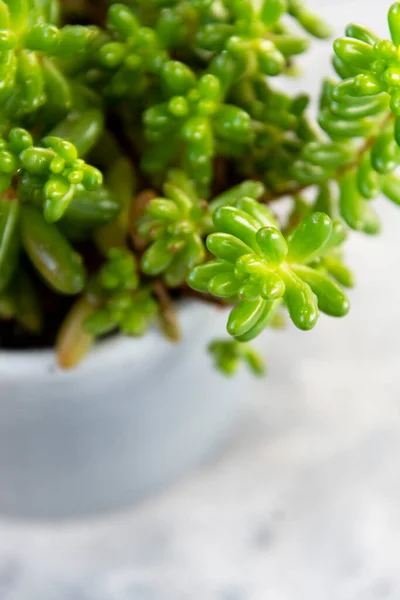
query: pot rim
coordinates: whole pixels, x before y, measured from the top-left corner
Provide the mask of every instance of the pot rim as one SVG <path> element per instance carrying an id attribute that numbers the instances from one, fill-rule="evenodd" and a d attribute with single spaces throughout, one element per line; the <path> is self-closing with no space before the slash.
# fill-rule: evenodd
<path id="1" fill-rule="evenodd" d="M 176 348 L 171 342 L 161 335 L 158 328 L 153 327 L 141 338 L 128 337 L 117 334 L 111 337 L 96 343 L 87 356 L 78 366 L 69 370 L 62 370 L 56 363 L 54 348 L 43 349 L 9 350 L 0 350 L 0 378 L 15 378 L 17 372 L 26 377 L 37 379 L 56 374 L 60 377 L 68 378 L 86 376 L 102 368 L 112 369 L 113 364 L 120 362 L 122 357 L 130 364 L 129 368 L 136 369 L 139 365 L 142 370 L 144 363 L 152 363 L 168 349 Z M 206 311 L 211 306 L 193 301 L 185 300 L 177 306 L 181 324 L 185 334 L 186 344 L 190 336 L 191 330 L 199 326 L 206 316 Z M 184 339 L 177 344 L 183 345 Z"/>

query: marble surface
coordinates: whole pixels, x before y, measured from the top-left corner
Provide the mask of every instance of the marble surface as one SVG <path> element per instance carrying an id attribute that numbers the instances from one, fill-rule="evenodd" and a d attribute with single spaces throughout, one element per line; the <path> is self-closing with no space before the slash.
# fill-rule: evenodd
<path id="1" fill-rule="evenodd" d="M 264 335 L 261 344 L 269 362 L 270 374 L 249 391 L 247 419 L 220 458 L 203 467 L 157 497 L 133 509 L 97 520 L 58 524 L 21 523 L 0 520 L 0 600 L 399 600 L 400 596 L 400 363 L 399 209 L 383 201 L 378 203 L 384 224 L 384 237 L 374 239 L 355 236 L 348 246 L 349 261 L 358 273 L 358 287 L 352 294 L 352 312 L 346 321 L 323 319 L 315 330 L 307 335 L 294 330 Z M 354 16 L 383 31 L 385 9 L 391 4 L 385 0 L 313 1 L 339 29 Z M 317 44 L 306 64 L 305 85 L 317 86 L 316 75 L 328 61 L 328 47 Z"/>

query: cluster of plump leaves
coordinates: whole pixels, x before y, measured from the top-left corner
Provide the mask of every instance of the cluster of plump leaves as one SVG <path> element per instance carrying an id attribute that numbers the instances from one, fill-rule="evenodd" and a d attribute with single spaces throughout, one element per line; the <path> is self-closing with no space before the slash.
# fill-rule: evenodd
<path id="1" fill-rule="evenodd" d="M 266 197 L 274 198 L 284 195 L 290 195 L 299 186 L 299 182 L 294 171 L 294 165 L 298 163 L 306 146 L 317 138 L 317 132 L 307 113 L 309 99 L 307 95 L 300 94 L 292 98 L 287 94 L 274 90 L 267 79 L 262 78 L 249 82 L 235 90 L 234 100 L 239 102 L 251 117 L 254 131 L 254 142 L 251 152 L 243 156 L 239 156 L 235 163 L 235 168 L 245 177 L 252 177 L 257 176 L 266 186 Z M 234 156 L 232 147 L 227 147 L 224 151 L 227 156 Z"/>
<path id="2" fill-rule="evenodd" d="M 314 14 L 299 0 L 265 0 L 259 3 L 255 3 L 248 0 L 224 0 L 216 2 L 209 0 L 182 1 L 162 3 L 155 0 L 145 3 L 131 2 L 132 7 L 137 9 L 141 18 L 154 27 L 163 46 L 169 50 L 182 53 L 187 61 L 195 57 L 207 62 L 211 57 L 230 51 L 238 64 L 232 68 L 243 74 L 246 67 L 261 68 L 261 72 L 273 76 L 282 69 L 286 58 L 305 51 L 308 46 L 308 39 L 301 36 L 281 18 L 287 15 L 296 20 L 300 26 L 312 35 L 321 38 L 329 37 L 330 31 L 326 24 Z"/>
<path id="3" fill-rule="evenodd" d="M 166 82 L 166 87 L 171 97 L 164 102 L 155 105 L 145 111 L 143 116 L 145 135 L 151 146 L 144 155 L 142 161 L 143 168 L 149 172 L 157 172 L 167 167 L 177 155 L 182 154 L 182 166 L 195 181 L 199 190 L 206 193 L 213 178 L 213 162 L 219 141 L 228 142 L 239 148 L 248 148 L 254 137 L 250 116 L 242 108 L 222 102 L 221 88 L 219 79 L 211 74 L 202 75 L 198 81 L 190 68 L 177 61 L 166 61 L 160 78 Z"/>
<path id="4" fill-rule="evenodd" d="M 376 234 L 380 224 L 370 202 L 380 191 L 400 205 L 400 178 L 396 170 L 400 160 L 400 3 L 394 3 L 388 14 L 392 40 L 382 40 L 360 25 L 349 25 L 345 37 L 335 41 L 334 67 L 341 81 L 324 81 L 317 128 L 307 114 L 308 98 L 304 93 L 292 97 L 273 88 L 271 79 L 282 73 L 294 74 L 294 57 L 307 49 L 309 41 L 292 22 L 319 39 L 329 36 L 329 28 L 299 0 L 126 0 L 123 4 L 111 0 L 103 23 L 102 10 L 92 12 L 93 2 L 66 3 L 63 15 L 58 0 L 0 0 L 0 318 L 13 318 L 30 333 L 39 333 L 45 318 L 32 276 L 36 273 L 57 294 L 79 296 L 64 320 L 57 342 L 58 362 L 66 368 L 78 363 L 96 338 L 117 330 L 130 335 L 143 335 L 158 313 L 170 338 L 179 338 L 171 296 L 188 293 L 187 282 L 196 292 L 232 306 L 227 327 L 234 340 L 215 342 L 210 348 L 217 366 L 229 375 L 244 361 L 256 374 L 263 370 L 258 357 L 245 343 L 274 322 L 279 308 L 285 305 L 294 324 L 305 331 L 314 327 L 321 312 L 337 317 L 346 314 L 350 305 L 342 288 L 353 286 L 353 275 L 343 263 L 341 246 L 346 236 L 344 227 Z M 290 196 L 294 205 L 287 219 L 277 220 L 265 204 L 284 196 Z M 75 250 L 82 241 L 95 253 L 94 264 Z M 97 26 L 67 23 L 88 22 L 98 18 Z"/>
<path id="5" fill-rule="evenodd" d="M 70 141 L 51 135 L 47 136 L 41 140 L 40 145 L 35 145 L 31 135 L 27 130 L 20 128 L 12 128 L 6 138 L 0 138 L 0 293 L 5 291 L 19 267 L 19 261 L 22 248 L 41 276 L 51 288 L 62 294 L 75 294 L 80 292 L 86 283 L 85 270 L 80 257 L 58 227 L 53 223 L 68 216 L 69 209 L 76 210 L 76 205 L 81 206 L 81 199 L 89 196 L 97 204 L 105 192 L 101 189 L 102 183 L 102 173 L 79 158 L 77 149 Z"/>
<path id="6" fill-rule="evenodd" d="M 136 258 L 127 248 L 113 248 L 108 251 L 106 259 L 99 271 L 91 280 L 86 288 L 85 292 L 73 305 L 63 323 L 57 338 L 56 348 L 58 361 L 62 368 L 71 368 L 80 362 L 98 337 L 118 331 L 126 335 L 138 337 L 144 335 L 156 318 L 159 312 L 158 304 L 153 295 L 151 285 L 140 285 L 140 277 L 137 269 Z"/>
<path id="7" fill-rule="evenodd" d="M 214 211 L 213 220 L 217 231 L 207 236 L 207 248 L 216 258 L 193 269 L 188 278 L 189 285 L 197 291 L 211 294 L 237 303 L 230 313 L 227 326 L 228 332 L 238 341 L 245 342 L 254 339 L 266 326 L 283 300 L 295 325 L 302 330 L 313 329 L 318 319 L 320 310 L 331 316 L 344 316 L 349 308 L 349 303 L 343 291 L 323 269 L 315 268 L 312 263 L 321 258 L 344 240 L 344 230 L 340 223 L 333 223 L 325 213 L 315 213 L 305 218 L 285 241 L 274 218 L 268 208 L 261 206 L 252 198 L 243 198 L 233 206 L 224 206 Z"/>
<path id="8" fill-rule="evenodd" d="M 68 59 L 73 55 L 76 61 L 79 56 L 88 52 L 98 34 L 98 29 L 93 26 L 69 25 L 59 28 L 60 8 L 58 0 L 0 0 L 0 93 L 1 125 L 10 120 L 15 123 L 22 123 L 31 115 L 38 112 L 45 104 L 47 110 L 65 113 L 73 106 L 73 93 L 67 76 L 53 58 L 61 60 Z"/>
<path id="9" fill-rule="evenodd" d="M 98 169 L 86 164 L 84 160 L 79 158 L 77 149 L 70 141 L 51 135 L 47 136 L 42 139 L 39 146 L 35 146 L 31 135 L 27 130 L 20 128 L 13 128 L 9 133 L 6 139 L 0 137 L 0 193 L 8 189 L 16 175 L 19 181 L 19 197 L 28 197 L 36 203 L 43 202 L 43 211 L 45 219 L 50 222 L 58 221 L 64 215 L 78 190 L 97 191 L 102 185 L 102 174 Z"/>
<path id="10" fill-rule="evenodd" d="M 110 7 L 107 14 L 106 27 L 93 55 L 87 57 L 91 68 L 84 75 L 89 82 L 102 90 L 107 97 L 117 97 L 142 98 L 144 94 L 148 92 L 152 84 L 151 78 L 158 75 L 168 56 L 159 39 L 155 30 L 141 23 L 133 11 L 123 4 L 115 3 Z M 134 79 L 136 85 L 131 85 Z"/>
<path id="11" fill-rule="evenodd" d="M 150 200 L 146 207 L 144 216 L 138 221 L 137 229 L 139 236 L 150 243 L 143 255 L 141 261 L 142 272 L 150 276 L 157 276 L 162 274 L 165 282 L 169 287 L 175 287 L 183 283 L 189 270 L 198 264 L 204 261 L 205 255 L 204 236 L 211 228 L 211 221 L 207 202 L 201 201 L 198 197 L 194 187 L 184 173 L 175 171 L 170 173 L 169 181 L 164 185 L 164 197 L 157 197 Z"/>
<path id="12" fill-rule="evenodd" d="M 157 315 L 158 309 L 157 303 L 153 297 L 151 287 L 138 287 L 140 283 L 135 256 L 127 250 L 116 248 L 109 250 L 107 259 L 95 280 L 91 285 L 88 293 L 96 299 L 93 303 L 99 306 L 85 322 L 85 328 L 87 332 L 95 336 L 103 335 L 118 328 L 122 333 L 129 335 L 140 336 L 144 334 Z"/>
<path id="13" fill-rule="evenodd" d="M 234 340 L 214 340 L 209 346 L 209 351 L 213 358 L 215 366 L 226 376 L 233 376 L 239 369 L 241 364 L 245 364 L 253 374 L 259 376 L 265 374 L 265 368 L 263 360 L 257 351 L 247 344 L 238 342 Z"/>
<path id="14" fill-rule="evenodd" d="M 98 41 L 95 52 L 86 63 L 82 79 L 100 89 L 106 97 L 113 99 L 129 98 L 135 108 L 136 117 L 130 125 L 139 126 L 137 116 L 141 117 L 145 129 L 136 139 L 144 171 L 153 176 L 166 170 L 171 165 L 179 165 L 193 178 L 201 195 L 207 195 L 213 179 L 213 160 L 218 155 L 244 157 L 260 145 L 265 146 L 269 131 L 263 124 L 271 121 L 272 104 L 260 113 L 259 106 L 247 106 L 249 99 L 245 89 L 264 81 L 266 76 L 275 76 L 288 68 L 290 58 L 308 48 L 308 39 L 292 33 L 280 18 L 288 13 L 309 32 L 318 37 L 327 37 L 327 26 L 296 0 L 267 0 L 258 7 L 250 0 L 212 2 L 208 1 L 190 2 L 183 0 L 162 8 L 157 2 L 133 3 L 132 9 L 115 2 L 108 11 L 106 35 Z M 295 128 L 296 120 L 291 119 L 291 127 Z M 281 128 L 282 118 L 276 122 Z M 199 73 L 199 60 L 203 65 Z M 237 94 L 238 89 L 245 92 Z"/>
<path id="15" fill-rule="evenodd" d="M 291 171 L 294 181 L 301 186 L 320 185 L 315 205 L 332 216 L 341 216 L 350 228 L 372 234 L 379 232 L 379 220 L 369 201 L 381 192 L 396 204 L 400 204 L 400 178 L 397 172 L 400 155 L 400 4 L 396 2 L 390 9 L 388 17 L 392 40 L 381 39 L 361 25 L 351 24 L 346 29 L 346 37 L 335 40 L 333 64 L 341 80 L 338 84 L 331 80 L 325 81 L 322 93 L 319 123 L 326 136 L 319 135 L 304 146 Z M 327 190 L 326 185 L 328 181 L 338 182 L 337 191 Z"/>
<path id="16" fill-rule="evenodd" d="M 139 77 L 138 93 L 142 92 L 146 84 L 143 79 L 145 74 L 159 75 L 173 54 L 182 55 L 182 61 L 189 64 L 201 61 L 221 76 L 221 84 L 225 91 L 234 82 L 260 74 L 274 76 L 283 71 L 287 64 L 287 59 L 306 50 L 309 46 L 307 37 L 300 36 L 281 19 L 288 14 L 293 18 L 311 35 L 321 38 L 329 37 L 330 31 L 326 24 L 304 6 L 300 0 L 267 0 L 257 3 L 247 0 L 222 0 L 216 2 L 212 0 L 182 0 L 175 2 L 161 3 L 156 0 L 148 2 L 131 2 L 131 10 L 121 4 L 113 3 L 108 13 L 107 26 L 110 38 L 101 45 L 98 55 L 100 65 L 112 73 L 111 91 L 118 94 L 129 93 L 125 77 L 135 72 Z"/>

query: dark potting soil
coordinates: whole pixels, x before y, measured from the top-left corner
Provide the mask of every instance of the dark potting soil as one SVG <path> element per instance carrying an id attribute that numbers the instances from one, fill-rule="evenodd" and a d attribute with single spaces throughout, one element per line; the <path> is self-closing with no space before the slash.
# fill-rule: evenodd
<path id="1" fill-rule="evenodd" d="M 5 321 L 0 319 L 0 350 L 34 349 L 49 348 L 54 346 L 58 330 L 74 299 L 62 297 L 49 291 L 46 287 L 43 293 L 40 294 L 44 317 L 43 322 L 43 330 L 38 334 L 33 334 L 26 331 L 14 320 Z"/>
<path id="2" fill-rule="evenodd" d="M 29 261 L 22 257 L 21 264 L 24 270 L 30 277 L 35 286 L 35 290 L 39 300 L 43 318 L 43 329 L 38 335 L 28 332 L 14 319 L 6 320 L 0 319 L 0 350 L 42 349 L 54 347 L 59 328 L 72 305 L 76 300 L 76 296 L 65 296 L 53 291 L 42 282 Z M 101 260 L 91 243 L 83 243 L 78 246 L 78 251 L 83 255 L 88 274 L 95 272 Z"/>

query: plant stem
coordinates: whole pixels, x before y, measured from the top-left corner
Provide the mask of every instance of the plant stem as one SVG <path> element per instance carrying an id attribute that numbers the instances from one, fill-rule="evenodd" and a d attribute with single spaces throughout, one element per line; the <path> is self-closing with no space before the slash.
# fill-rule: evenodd
<path id="1" fill-rule="evenodd" d="M 136 195 L 132 203 L 131 204 L 129 218 L 129 230 L 133 245 L 137 256 L 140 258 L 144 251 L 147 245 L 146 241 L 144 240 L 138 235 L 136 227 L 137 220 L 145 214 L 145 208 L 149 201 L 158 196 L 153 189 L 144 189 Z"/>
<path id="2" fill-rule="evenodd" d="M 160 316 L 163 330 L 168 339 L 175 342 L 180 341 L 181 337 L 180 327 L 177 318 L 177 316 L 174 304 L 164 283 L 160 280 L 155 280 L 152 284 L 153 290 L 158 300 L 160 308 Z"/>

